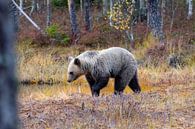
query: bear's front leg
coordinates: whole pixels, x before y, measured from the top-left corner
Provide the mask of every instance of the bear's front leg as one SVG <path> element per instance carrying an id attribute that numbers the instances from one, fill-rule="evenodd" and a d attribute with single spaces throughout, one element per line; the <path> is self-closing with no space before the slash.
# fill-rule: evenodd
<path id="1" fill-rule="evenodd" d="M 91 75 L 92 74 L 89 74 L 85 75 L 85 77 L 87 81 L 90 86 L 90 88 L 93 96 L 93 93 L 94 95 L 92 88 L 95 83 L 95 81 Z"/>
<path id="2" fill-rule="evenodd" d="M 95 84 L 91 87 L 92 95 L 93 96 L 99 96 L 100 92 L 101 89 L 105 87 L 108 83 L 109 79 L 109 77 L 104 77 L 106 78 L 101 78 L 97 80 L 99 81 L 95 82 Z"/>

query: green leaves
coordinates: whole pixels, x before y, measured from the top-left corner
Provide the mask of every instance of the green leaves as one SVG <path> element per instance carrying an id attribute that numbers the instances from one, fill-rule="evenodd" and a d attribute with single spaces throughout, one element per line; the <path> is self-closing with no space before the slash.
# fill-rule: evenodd
<path id="1" fill-rule="evenodd" d="M 64 33 L 60 32 L 60 26 L 58 24 L 54 24 L 46 28 L 46 32 L 48 36 L 60 42 L 60 43 L 67 44 L 70 40 L 69 36 Z"/>

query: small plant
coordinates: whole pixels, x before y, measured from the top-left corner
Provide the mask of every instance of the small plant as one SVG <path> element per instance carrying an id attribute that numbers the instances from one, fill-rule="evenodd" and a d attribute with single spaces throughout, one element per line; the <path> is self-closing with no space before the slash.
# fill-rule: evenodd
<path id="1" fill-rule="evenodd" d="M 69 36 L 64 33 L 60 32 L 60 28 L 59 25 L 55 24 L 54 24 L 50 26 L 46 29 L 46 31 L 47 35 L 52 38 L 58 41 L 63 44 L 67 44 L 70 40 Z"/>
<path id="2" fill-rule="evenodd" d="M 47 28 L 46 27 L 46 32 L 49 37 L 56 38 L 56 37 L 58 34 L 59 26 L 56 24 L 54 24 L 52 25 Z"/>
<path id="3" fill-rule="evenodd" d="M 66 44 L 70 41 L 70 38 L 66 35 L 65 34 L 62 41 L 65 45 Z"/>

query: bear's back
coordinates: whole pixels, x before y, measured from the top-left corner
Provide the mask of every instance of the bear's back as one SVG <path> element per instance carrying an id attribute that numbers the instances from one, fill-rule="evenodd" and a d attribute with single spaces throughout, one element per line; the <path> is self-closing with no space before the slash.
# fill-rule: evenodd
<path id="1" fill-rule="evenodd" d="M 113 47 L 99 51 L 99 56 L 102 57 L 100 56 L 105 56 L 109 58 L 110 59 L 116 59 L 117 62 L 118 60 L 119 59 L 124 60 L 122 59 L 127 60 L 125 59 L 135 60 L 134 56 L 132 55 L 134 54 L 132 54 L 127 50 L 123 48 L 117 47 Z"/>
<path id="2" fill-rule="evenodd" d="M 116 75 L 121 72 L 120 71 L 126 67 L 130 67 L 134 69 L 137 67 L 137 64 L 135 59 L 133 55 L 127 50 L 123 48 L 117 47 L 113 47 L 111 48 L 110 48 L 99 51 L 98 57 L 96 58 L 98 58 L 98 62 L 102 62 L 104 65 L 105 71 L 109 71 L 109 73 L 113 74 L 111 75 Z"/>

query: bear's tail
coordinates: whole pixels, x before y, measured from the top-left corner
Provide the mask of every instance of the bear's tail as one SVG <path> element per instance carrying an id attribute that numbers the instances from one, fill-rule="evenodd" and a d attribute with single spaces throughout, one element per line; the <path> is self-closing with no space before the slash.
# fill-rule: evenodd
<path id="1" fill-rule="evenodd" d="M 133 91 L 135 93 L 140 93 L 141 91 L 140 84 L 139 86 L 137 74 L 137 69 L 135 73 L 135 74 L 131 80 L 129 84 L 129 86 Z"/>

